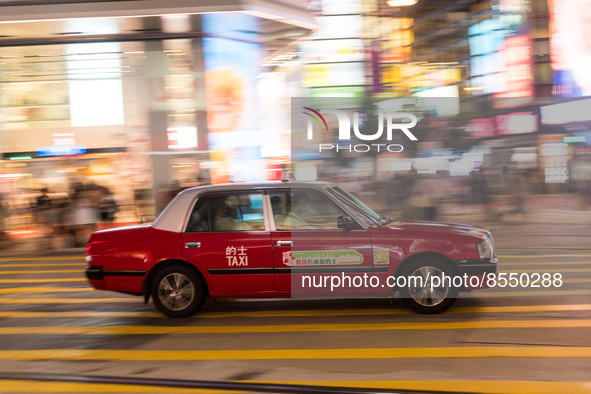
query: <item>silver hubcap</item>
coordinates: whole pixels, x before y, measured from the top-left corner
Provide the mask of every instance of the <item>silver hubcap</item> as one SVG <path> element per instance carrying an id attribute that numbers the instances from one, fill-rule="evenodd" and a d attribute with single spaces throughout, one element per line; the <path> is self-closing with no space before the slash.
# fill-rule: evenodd
<path id="1" fill-rule="evenodd" d="M 414 271 L 411 275 L 411 277 L 419 277 L 423 279 L 412 281 L 414 280 L 409 280 L 409 291 L 410 295 L 414 301 L 423 306 L 431 307 L 439 304 L 445 300 L 449 292 L 449 283 L 442 283 L 443 272 L 438 268 L 431 266 L 423 266 Z M 434 277 L 440 278 L 433 281 Z M 437 287 L 433 286 L 435 284 L 439 285 Z"/>
<path id="2" fill-rule="evenodd" d="M 175 311 L 183 310 L 191 304 L 195 296 L 195 288 L 192 282 L 188 277 L 181 273 L 171 273 L 163 278 L 159 283 L 158 290 L 159 298 L 161 302 L 167 309 Z"/>

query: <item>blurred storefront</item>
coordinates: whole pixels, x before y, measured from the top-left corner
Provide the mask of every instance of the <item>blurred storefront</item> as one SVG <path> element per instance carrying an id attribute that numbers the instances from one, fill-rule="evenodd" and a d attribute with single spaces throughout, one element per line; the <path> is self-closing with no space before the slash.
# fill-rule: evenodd
<path id="1" fill-rule="evenodd" d="M 74 182 L 94 183 L 114 190 L 118 200 L 129 202 L 152 200 L 152 217 L 163 206 L 174 190 L 203 183 L 276 179 L 289 154 L 289 96 L 296 94 L 293 81 L 299 79 L 299 69 L 293 58 L 292 44 L 319 27 L 302 5 L 287 1 L 260 0 L 246 4 L 233 0 L 208 4 L 184 1 L 160 5 L 156 10 L 150 1 L 127 2 L 116 9 L 99 7 L 95 3 L 80 2 L 74 7 L 56 3 L 44 5 L 0 5 L 0 107 L 1 192 L 10 194 L 32 192 L 46 186 L 54 192 L 67 193 Z"/>

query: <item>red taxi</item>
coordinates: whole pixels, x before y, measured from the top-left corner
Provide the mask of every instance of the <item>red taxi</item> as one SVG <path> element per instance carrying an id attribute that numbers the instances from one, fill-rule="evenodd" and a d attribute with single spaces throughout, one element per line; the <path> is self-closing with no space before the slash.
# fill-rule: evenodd
<path id="1" fill-rule="evenodd" d="M 398 292 L 407 306 L 418 313 L 440 313 L 453 304 L 459 292 L 485 288 L 487 275 L 496 273 L 497 265 L 492 236 L 486 229 L 469 225 L 429 222 L 398 222 L 378 213 L 335 184 L 318 182 L 280 182 L 274 183 L 217 185 L 192 188 L 179 193 L 152 224 L 102 230 L 92 234 L 87 245 L 87 278 L 95 289 L 142 295 L 146 303 L 151 296 L 158 310 L 171 317 L 186 317 L 195 313 L 207 298 L 284 297 L 392 297 Z"/>

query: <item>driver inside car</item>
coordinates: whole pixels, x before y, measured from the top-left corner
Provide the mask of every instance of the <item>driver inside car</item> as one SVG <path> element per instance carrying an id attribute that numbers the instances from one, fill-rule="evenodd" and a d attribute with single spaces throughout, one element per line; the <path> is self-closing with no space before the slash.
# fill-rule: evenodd
<path id="1" fill-rule="evenodd" d="M 301 216 L 307 206 L 308 206 L 310 199 L 307 193 L 295 193 L 291 199 L 291 210 L 288 214 L 284 220 L 283 225 L 288 228 L 295 229 L 306 229 L 311 227 L 308 224 Z"/>

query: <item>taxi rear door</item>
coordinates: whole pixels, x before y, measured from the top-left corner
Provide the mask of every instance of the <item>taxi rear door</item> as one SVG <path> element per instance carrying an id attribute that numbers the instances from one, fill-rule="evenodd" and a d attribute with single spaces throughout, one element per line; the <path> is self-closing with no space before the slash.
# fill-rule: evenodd
<path id="1" fill-rule="evenodd" d="M 264 219 L 263 210 L 263 192 L 233 192 L 202 195 L 193 206 L 185 232 L 181 233 L 180 241 L 181 253 L 190 261 L 208 275 L 210 296 L 215 297 L 245 296 L 273 290 L 273 260 L 270 233 Z"/>

